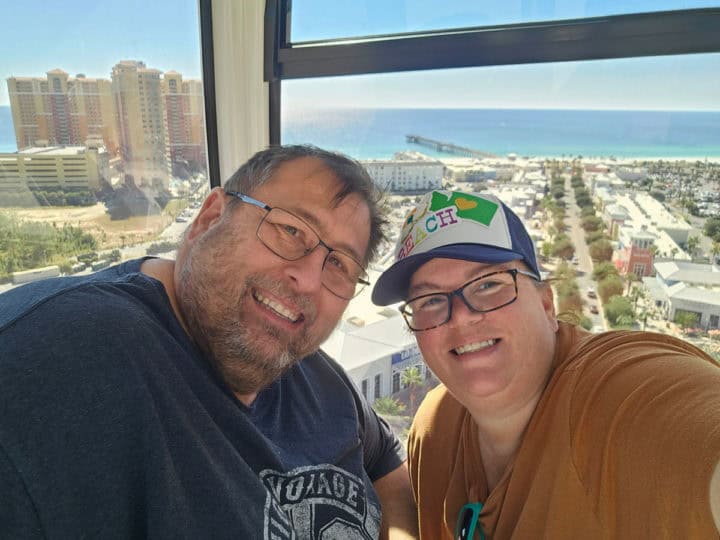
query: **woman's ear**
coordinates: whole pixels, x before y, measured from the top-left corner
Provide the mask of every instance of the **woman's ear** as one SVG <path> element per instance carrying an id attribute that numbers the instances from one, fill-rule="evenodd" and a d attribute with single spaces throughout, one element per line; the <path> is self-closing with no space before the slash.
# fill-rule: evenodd
<path id="1" fill-rule="evenodd" d="M 554 302 L 554 297 L 552 288 L 549 283 L 544 283 L 540 291 L 542 304 L 546 315 L 554 331 L 557 331 L 559 327 L 557 321 Z"/>

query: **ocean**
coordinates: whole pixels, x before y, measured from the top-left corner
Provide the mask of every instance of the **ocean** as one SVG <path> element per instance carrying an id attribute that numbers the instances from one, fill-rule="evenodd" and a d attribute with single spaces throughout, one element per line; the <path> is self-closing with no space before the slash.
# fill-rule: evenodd
<path id="1" fill-rule="evenodd" d="M 435 156 L 448 155 L 406 142 L 406 134 L 418 135 L 502 156 L 512 153 L 523 156 L 561 157 L 674 158 L 702 159 L 720 157 L 720 112 L 641 111 L 540 110 L 516 109 L 328 109 L 286 112 L 283 117 L 282 137 L 283 143 L 308 143 L 343 152 L 358 159 L 389 158 L 397 151 L 416 150 Z M 0 106 L 0 152 L 15 152 L 16 146 L 9 106 Z"/>
<path id="2" fill-rule="evenodd" d="M 365 110 L 330 110 L 287 113 L 283 120 L 282 140 L 286 143 L 311 142 L 319 146 L 341 151 L 359 159 L 388 158 L 395 152 L 403 150 L 418 150 L 435 156 L 446 155 L 406 142 L 406 134 L 413 134 L 502 156 L 512 153 L 522 156 L 562 157 L 567 156 L 632 158 L 637 157 L 660 158 L 678 157 L 693 158 L 720 158 L 720 112 L 634 111 L 542 110 L 509 109 L 369 109 Z"/>

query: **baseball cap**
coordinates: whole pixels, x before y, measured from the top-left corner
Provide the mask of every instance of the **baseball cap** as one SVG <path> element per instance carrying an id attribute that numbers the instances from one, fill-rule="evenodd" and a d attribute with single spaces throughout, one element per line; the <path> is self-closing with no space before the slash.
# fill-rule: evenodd
<path id="1" fill-rule="evenodd" d="M 518 216 L 506 205 L 495 196 L 487 194 L 472 194 L 456 191 L 435 190 L 424 195 L 420 201 L 406 216 L 394 253 L 394 263 L 381 274 L 373 289 L 372 300 L 376 305 L 388 305 L 405 299 L 411 275 L 424 263 L 434 258 L 451 258 L 486 263 L 502 263 L 514 260 L 522 260 L 537 278 L 541 279 L 537 264 L 533 242 Z"/>

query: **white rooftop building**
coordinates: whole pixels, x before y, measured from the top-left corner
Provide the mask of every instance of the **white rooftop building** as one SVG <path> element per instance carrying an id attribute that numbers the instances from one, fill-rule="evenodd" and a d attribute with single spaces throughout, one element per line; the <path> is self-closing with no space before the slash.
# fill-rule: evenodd
<path id="1" fill-rule="evenodd" d="M 665 261 L 655 263 L 656 276 L 652 278 L 644 278 L 643 280 L 658 307 L 663 307 L 667 320 L 674 320 L 679 313 L 684 312 L 696 315 L 697 326 L 706 329 L 720 328 L 720 267 L 709 264 L 701 264 L 682 261 Z"/>
<path id="2" fill-rule="evenodd" d="M 683 221 L 678 220 L 659 202 L 645 193 L 632 193 L 614 194 L 608 191 L 597 192 L 597 196 L 607 197 L 604 202 L 603 220 L 610 225 L 611 236 L 618 237 L 622 228 L 624 237 L 633 234 L 626 229 L 633 229 L 639 234 L 641 230 L 653 237 L 653 242 L 657 249 L 657 256 L 661 257 L 688 260 L 692 259 L 681 247 L 687 240 L 692 227 Z"/>
<path id="3" fill-rule="evenodd" d="M 444 175 L 445 167 L 440 161 L 425 159 L 408 160 L 408 156 L 403 156 L 403 159 L 383 160 L 367 160 L 361 162 L 375 182 L 380 188 L 394 192 L 413 191 L 427 191 L 441 188 Z"/>

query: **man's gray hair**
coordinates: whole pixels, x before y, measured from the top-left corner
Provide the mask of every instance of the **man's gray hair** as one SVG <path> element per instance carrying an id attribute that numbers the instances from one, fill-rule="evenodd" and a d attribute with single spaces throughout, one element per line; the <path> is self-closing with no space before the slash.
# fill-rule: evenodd
<path id="1" fill-rule="evenodd" d="M 380 244 L 386 239 L 385 230 L 387 223 L 386 211 L 383 202 L 383 192 L 379 190 L 363 166 L 354 159 L 339 153 L 327 151 L 311 145 L 286 145 L 282 146 L 273 146 L 256 153 L 225 182 L 224 187 L 225 191 L 235 191 L 248 194 L 270 180 L 278 168 L 285 162 L 306 157 L 316 158 L 324 163 L 335 175 L 342 186 L 333 201 L 337 204 L 350 194 L 358 194 L 368 206 L 370 215 L 370 235 L 367 252 L 362 262 L 365 266 L 376 257 Z M 241 201 L 231 202 L 232 207 Z"/>

